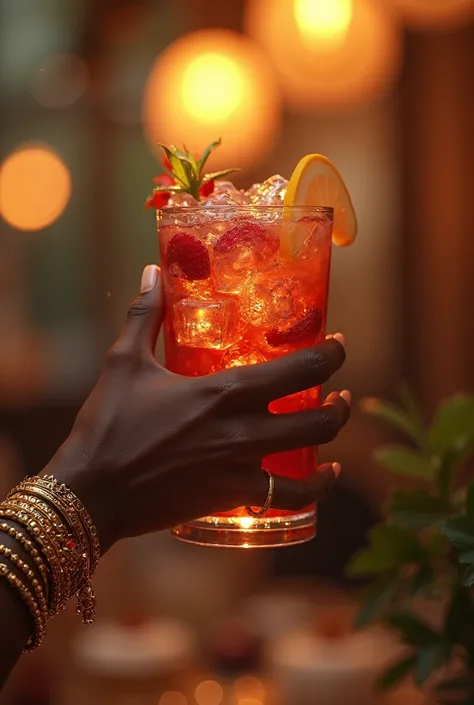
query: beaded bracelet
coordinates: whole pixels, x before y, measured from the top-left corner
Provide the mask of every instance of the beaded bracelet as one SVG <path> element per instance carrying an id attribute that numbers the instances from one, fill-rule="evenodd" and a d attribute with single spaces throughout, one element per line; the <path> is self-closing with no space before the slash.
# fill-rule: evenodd
<path id="1" fill-rule="evenodd" d="M 6 563 L 0 563 L 0 576 L 5 578 L 10 585 L 18 592 L 22 600 L 27 607 L 34 621 L 34 633 L 29 639 L 24 650 L 27 651 L 32 651 L 40 645 L 46 632 L 46 623 L 41 610 L 38 605 L 31 592 L 23 583 L 17 575 L 11 571 Z"/>

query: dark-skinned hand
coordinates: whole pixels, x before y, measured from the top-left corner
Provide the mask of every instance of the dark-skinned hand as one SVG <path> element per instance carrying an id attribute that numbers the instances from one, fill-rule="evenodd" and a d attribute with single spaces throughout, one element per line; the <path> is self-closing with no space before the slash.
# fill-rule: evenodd
<path id="1" fill-rule="evenodd" d="M 45 470 L 70 486 L 83 501 L 97 526 L 103 552 L 118 539 L 164 529 L 192 519 L 246 505 L 261 506 L 268 493 L 268 478 L 259 470 L 262 457 L 281 451 L 325 443 L 332 441 L 349 418 L 349 392 L 330 394 L 319 409 L 279 415 L 269 413 L 268 406 L 272 400 L 322 384 L 343 365 L 345 353 L 342 336 L 327 339 L 315 347 L 302 350 L 262 364 L 234 368 L 203 377 L 185 377 L 168 372 L 156 360 L 154 351 L 163 316 L 160 271 L 151 264 L 143 272 L 141 296 L 130 307 L 122 333 L 109 353 L 99 380 L 79 413 L 69 437 Z M 297 510 L 326 496 L 341 468 L 335 463 L 321 466 L 314 474 L 301 481 L 275 476 L 274 508 Z"/>

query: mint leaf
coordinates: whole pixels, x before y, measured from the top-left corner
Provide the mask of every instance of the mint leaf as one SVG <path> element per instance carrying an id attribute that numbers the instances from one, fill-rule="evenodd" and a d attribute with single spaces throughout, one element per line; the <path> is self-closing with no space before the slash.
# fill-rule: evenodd
<path id="1" fill-rule="evenodd" d="M 353 577 L 362 576 L 370 576 L 396 569 L 404 564 L 422 561 L 425 556 L 424 551 L 417 539 L 409 532 L 396 526 L 386 525 L 379 525 L 370 532 L 371 543 L 369 548 L 361 551 L 350 562 L 347 569 L 348 575 Z"/>
<path id="2" fill-rule="evenodd" d="M 193 175 L 193 167 L 186 154 L 181 157 L 177 155 L 178 150 L 169 148 L 165 145 L 161 144 L 159 146 L 163 149 L 170 163 L 172 170 L 172 174 L 176 181 L 186 190 L 190 188 L 194 182 Z"/>
<path id="3" fill-rule="evenodd" d="M 388 506 L 389 517 L 389 521 L 400 526 L 404 526 L 413 530 L 418 530 L 432 526 L 446 519 L 450 512 L 449 506 L 444 499 L 431 495 L 428 491 L 421 489 L 410 491 L 394 490 L 391 495 Z"/>
<path id="4" fill-rule="evenodd" d="M 355 628 L 360 629 L 383 617 L 392 604 L 398 593 L 400 585 L 400 580 L 393 574 L 387 578 L 372 585 L 365 591 L 361 608 L 357 616 L 354 624 Z"/>
<path id="5" fill-rule="evenodd" d="M 474 395 L 466 394 L 459 394 L 442 403 L 438 409 L 429 433 L 429 445 L 432 452 L 439 456 L 450 450 L 454 450 L 463 455 L 474 449 Z"/>
<path id="6" fill-rule="evenodd" d="M 377 680 L 375 686 L 377 690 L 384 690 L 390 688 L 399 683 L 413 670 L 417 662 L 417 655 L 410 655 L 395 663 L 384 672 Z"/>
<path id="7" fill-rule="evenodd" d="M 201 173 L 210 155 L 214 149 L 221 145 L 223 139 L 219 138 L 219 139 L 213 142 L 205 149 L 200 158 L 198 162 L 199 169 L 199 173 Z"/>
<path id="8" fill-rule="evenodd" d="M 418 452 L 410 449 L 402 445 L 394 444 L 381 447 L 375 451 L 374 457 L 377 461 L 393 473 L 422 478 L 428 480 L 433 480 L 436 476 L 436 470 L 431 461 Z"/>
<path id="9" fill-rule="evenodd" d="M 364 412 L 372 415 L 400 431 L 415 441 L 418 446 L 423 447 L 425 443 L 425 435 L 423 431 L 419 426 L 418 421 L 414 421 L 409 413 L 394 404 L 373 398 L 366 398 L 361 401 L 360 407 Z"/>
<path id="10" fill-rule="evenodd" d="M 413 613 L 406 611 L 401 611 L 391 615 L 388 620 L 389 625 L 400 633 L 403 642 L 409 646 L 424 648 L 433 645 L 439 641 L 439 635 L 425 622 Z"/>
<path id="11" fill-rule="evenodd" d="M 221 179 L 226 176 L 234 172 L 239 171 L 239 169 L 230 168 L 232 169 L 228 169 L 220 171 L 209 173 L 204 176 L 202 180 L 202 184 L 204 184 L 211 180 L 216 180 Z"/>

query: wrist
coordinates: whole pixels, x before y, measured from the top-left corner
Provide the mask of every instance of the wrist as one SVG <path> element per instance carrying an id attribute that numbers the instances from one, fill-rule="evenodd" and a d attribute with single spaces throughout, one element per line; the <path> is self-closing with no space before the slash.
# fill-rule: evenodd
<path id="1" fill-rule="evenodd" d="M 110 489 L 106 487 L 104 475 L 94 465 L 81 441 L 71 436 L 64 443 L 53 458 L 40 475 L 52 475 L 60 482 L 65 484 L 80 500 L 89 514 L 97 530 L 101 549 L 101 555 L 105 554 L 116 541 L 116 535 L 114 530 L 113 513 Z"/>

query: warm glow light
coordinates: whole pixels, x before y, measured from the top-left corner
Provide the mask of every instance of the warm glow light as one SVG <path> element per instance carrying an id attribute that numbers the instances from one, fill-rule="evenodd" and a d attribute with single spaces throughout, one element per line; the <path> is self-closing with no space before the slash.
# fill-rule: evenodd
<path id="1" fill-rule="evenodd" d="M 253 702 L 260 702 L 265 700 L 266 695 L 266 691 L 265 687 L 260 680 L 252 676 L 244 676 L 235 681 L 234 688 L 236 694 L 239 699 L 239 703 L 248 703 L 248 705 L 252 705 Z"/>
<path id="2" fill-rule="evenodd" d="M 250 528 L 253 524 L 255 520 L 251 517 L 239 517 L 237 521 L 241 528 L 246 529 Z"/>
<path id="3" fill-rule="evenodd" d="M 311 47 L 316 43 L 329 45 L 331 48 L 335 48 L 343 42 L 351 23 L 352 17 L 352 6 L 353 0 L 294 0 L 294 13 L 299 32 L 303 41 Z"/>
<path id="4" fill-rule="evenodd" d="M 403 21 L 419 29 L 451 29 L 456 26 L 462 25 L 474 17 L 474 0 L 385 0 L 380 4 L 385 4 L 386 8 L 399 12 Z"/>
<path id="5" fill-rule="evenodd" d="M 50 147 L 38 145 L 26 145 L 7 157 L 0 169 L 0 212 L 5 221 L 18 230 L 35 231 L 47 227 L 61 216 L 69 200 L 71 192 L 71 183 L 69 171 L 60 158 Z"/>
<path id="6" fill-rule="evenodd" d="M 198 705 L 220 705 L 223 698 L 223 690 L 219 683 L 211 680 L 207 680 L 200 683 L 195 690 L 195 698 Z"/>
<path id="7" fill-rule="evenodd" d="M 166 691 L 161 697 L 159 701 L 159 705 L 187 705 L 187 700 L 185 696 L 181 693 L 177 691 Z"/>
<path id="8" fill-rule="evenodd" d="M 238 107 L 245 95 L 245 89 L 241 70 L 235 59 L 224 54 L 210 52 L 197 57 L 190 62 L 184 74 L 181 88 L 183 101 L 190 114 L 195 116 L 199 121 L 212 123 L 218 120 L 226 120 Z"/>
<path id="9" fill-rule="evenodd" d="M 155 149 L 158 142 L 185 145 L 189 148 L 198 151 L 217 138 L 222 136 L 223 144 L 210 159 L 212 169 L 235 165 L 241 167 L 258 164 L 274 146 L 280 127 L 280 98 L 274 75 L 267 58 L 257 46 L 244 36 L 227 30 L 215 29 L 195 32 L 182 37 L 169 46 L 159 57 L 149 76 L 144 98 L 144 123 L 147 136 Z"/>
<path id="10" fill-rule="evenodd" d="M 393 84 L 401 68 L 402 56 L 401 33 L 391 14 L 383 9 L 381 0 L 330 0 L 295 0 L 284 2 L 277 0 L 247 0 L 245 22 L 247 31 L 266 51 L 278 73 L 287 104 L 295 112 L 343 109 L 359 105 L 370 100 Z"/>

